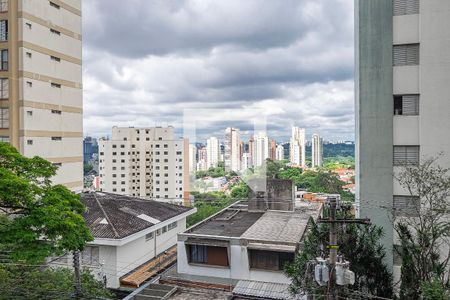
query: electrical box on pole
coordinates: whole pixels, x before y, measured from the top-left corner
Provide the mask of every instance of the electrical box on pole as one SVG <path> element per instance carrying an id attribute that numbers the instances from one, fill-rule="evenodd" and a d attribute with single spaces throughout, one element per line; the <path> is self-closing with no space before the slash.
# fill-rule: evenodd
<path id="1" fill-rule="evenodd" d="M 325 259 L 318 257 L 317 259 L 316 257 L 317 263 L 315 266 L 315 279 L 317 283 L 321 286 L 323 286 L 327 284 L 330 279 L 329 276 L 329 270 L 328 261 Z"/>

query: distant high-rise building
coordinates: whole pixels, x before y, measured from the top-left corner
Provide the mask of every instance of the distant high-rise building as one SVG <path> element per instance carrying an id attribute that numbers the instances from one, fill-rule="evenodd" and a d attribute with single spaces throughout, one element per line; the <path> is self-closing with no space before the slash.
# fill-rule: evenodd
<path id="1" fill-rule="evenodd" d="M 220 151 L 219 142 L 217 138 L 215 137 L 210 137 L 207 141 L 206 152 L 207 150 L 207 165 L 208 169 L 212 167 L 217 167 L 220 159 Z"/>
<path id="2" fill-rule="evenodd" d="M 208 170 L 207 155 L 207 148 L 205 147 L 201 147 L 203 148 L 199 148 L 197 152 L 198 153 L 197 168 L 198 171 L 204 171 Z"/>
<path id="3" fill-rule="evenodd" d="M 284 160 L 284 149 L 283 145 L 279 144 L 278 146 L 277 144 L 276 151 L 276 160 L 279 161 Z"/>
<path id="4" fill-rule="evenodd" d="M 255 142 L 253 136 L 249 138 L 248 145 L 249 151 L 248 151 L 251 157 L 254 158 L 255 156 Z M 253 162 L 252 163 L 253 165 Z"/>
<path id="5" fill-rule="evenodd" d="M 253 161 L 254 166 L 260 166 L 264 164 L 267 158 L 269 158 L 269 141 L 267 136 L 266 133 L 260 132 L 259 134 L 254 136 L 254 145 L 255 147 Z"/>
<path id="6" fill-rule="evenodd" d="M 317 134 L 313 134 L 312 137 L 312 166 L 313 168 L 317 167 L 321 167 L 323 164 L 323 139 Z"/>
<path id="7" fill-rule="evenodd" d="M 12 0 L 8 1 L 2 0 L 0 4 L 0 52 L 0 141 L 8 142 L 26 157 L 39 156 L 58 166 L 57 174 L 52 179 L 55 184 L 62 184 L 75 191 L 80 191 L 83 187 L 83 144 L 82 57 L 81 0 L 61 1 L 54 2 L 45 0 Z"/>
<path id="8" fill-rule="evenodd" d="M 242 160 L 242 170 L 246 170 L 252 167 L 253 165 L 252 161 L 252 157 L 251 157 L 250 153 L 243 153 Z"/>
<path id="9" fill-rule="evenodd" d="M 191 144 L 189 144 L 189 173 L 192 174 L 196 172 L 197 170 L 197 148 L 195 145 Z"/>
<path id="10" fill-rule="evenodd" d="M 134 196 L 153 198 L 161 201 L 178 202 L 189 201 L 188 189 L 189 185 L 189 145 L 187 140 L 179 139 L 174 139 L 172 127 L 140 128 L 125 128 L 113 127 L 111 139 L 100 139 L 99 144 L 100 187 L 102 191 Z"/>
<path id="11" fill-rule="evenodd" d="M 395 178 L 403 165 L 417 165 L 431 157 L 438 157 L 436 164 L 444 168 L 450 167 L 450 144 L 449 140 L 450 122 L 450 58 L 450 32 L 449 28 L 450 12 L 450 1 L 446 0 L 357 0 L 355 4 L 356 20 L 355 24 L 356 40 L 355 48 L 356 60 L 355 83 L 356 111 L 356 194 L 357 214 L 361 217 L 368 217 L 374 225 L 383 227 L 384 233 L 382 240 L 386 253 L 386 262 L 394 269 L 394 281 L 397 281 L 400 270 L 400 260 L 393 260 L 394 245 L 400 243 L 394 233 L 392 215 L 388 212 L 394 212 L 397 218 L 401 219 L 415 215 L 417 211 L 415 205 L 420 200 L 399 184 Z M 442 251 L 448 252 L 448 247 Z"/>
<path id="12" fill-rule="evenodd" d="M 277 160 L 276 159 L 276 151 L 277 145 L 275 140 L 270 140 L 269 145 L 269 158 L 273 161 Z"/>
<path id="13" fill-rule="evenodd" d="M 303 167 L 307 166 L 306 165 L 306 146 L 305 129 L 303 128 L 296 127 L 292 127 L 292 135 L 290 141 L 290 162 L 291 164 Z"/>
<path id="14" fill-rule="evenodd" d="M 238 172 L 241 168 L 241 146 L 240 134 L 238 129 L 229 127 L 225 131 L 225 150 L 224 154 L 225 162 L 225 169 L 228 173 L 228 171 L 233 171 Z"/>
<path id="15" fill-rule="evenodd" d="M 83 139 L 83 159 L 84 163 L 88 163 L 93 157 L 94 154 L 98 154 L 98 143 L 96 138 L 90 137 L 88 136 Z"/>

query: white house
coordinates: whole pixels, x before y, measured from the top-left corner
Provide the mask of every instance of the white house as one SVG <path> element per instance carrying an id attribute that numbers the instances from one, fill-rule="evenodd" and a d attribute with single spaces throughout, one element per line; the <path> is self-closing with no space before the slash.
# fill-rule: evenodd
<path id="1" fill-rule="evenodd" d="M 196 209 L 160 202 L 122 195 L 100 192 L 82 193 L 80 198 L 87 208 L 84 218 L 94 237 L 93 241 L 88 244 L 81 254 L 81 263 L 83 268 L 89 268 L 97 278 L 106 282 L 106 287 L 117 288 L 121 285 L 138 287 L 144 281 L 155 274 L 158 270 L 174 262 L 176 258 L 176 250 L 177 234 L 186 230 L 186 217 L 194 213 Z M 71 264 L 73 259 L 64 257 L 57 262 Z"/>
<path id="2" fill-rule="evenodd" d="M 321 203 L 304 203 L 292 210 L 259 210 L 240 202 L 228 207 L 202 222 L 182 233 L 178 234 L 177 269 L 177 277 L 183 280 L 206 282 L 236 286 L 246 284 L 250 281 L 265 284 L 280 284 L 286 288 L 290 281 L 283 271 L 285 263 L 292 261 L 307 228 L 310 217 L 317 219 L 321 212 Z"/>

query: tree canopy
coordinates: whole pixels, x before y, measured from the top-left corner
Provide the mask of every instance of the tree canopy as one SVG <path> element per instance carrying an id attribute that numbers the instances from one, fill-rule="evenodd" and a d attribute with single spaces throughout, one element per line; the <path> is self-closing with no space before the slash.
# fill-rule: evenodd
<path id="1" fill-rule="evenodd" d="M 91 241 L 93 238 L 81 214 L 86 210 L 78 196 L 61 185 L 52 185 L 51 179 L 56 173 L 57 168 L 47 161 L 39 157 L 28 158 L 23 156 L 13 147 L 6 143 L 0 142 L 0 237 L 0 250 L 7 250 L 10 254 L 10 258 L 14 260 L 21 260 L 33 263 L 40 262 L 49 256 L 73 250 L 81 250 L 87 241 Z"/>

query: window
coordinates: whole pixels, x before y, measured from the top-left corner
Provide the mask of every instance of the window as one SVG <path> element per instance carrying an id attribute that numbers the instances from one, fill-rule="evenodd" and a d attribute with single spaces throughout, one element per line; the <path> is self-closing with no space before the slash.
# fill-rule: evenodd
<path id="1" fill-rule="evenodd" d="M 0 12 L 7 12 L 8 10 L 8 0 L 0 0 Z"/>
<path id="2" fill-rule="evenodd" d="M 194 263 L 211 265 L 222 266 L 229 266 L 229 263 L 227 249 L 226 247 L 221 247 L 198 245 L 189 245 L 189 262 Z"/>
<path id="3" fill-rule="evenodd" d="M 27 145 L 33 145 L 33 140 L 27 140 Z"/>
<path id="4" fill-rule="evenodd" d="M 33 111 L 29 111 L 31 110 L 27 111 L 27 115 L 30 116 L 34 115 L 33 114 Z"/>
<path id="5" fill-rule="evenodd" d="M 163 226 L 165 227 L 162 227 L 162 232 L 163 234 L 167 232 L 167 226 Z"/>
<path id="6" fill-rule="evenodd" d="M 60 31 L 50 28 L 50 32 L 56 35 L 60 35 L 61 34 Z"/>
<path id="7" fill-rule="evenodd" d="M 95 265 L 99 264 L 99 247 L 89 246 L 87 246 L 81 253 L 81 261 L 83 265 Z"/>
<path id="8" fill-rule="evenodd" d="M 394 166 L 409 165 L 417 165 L 419 162 L 419 157 L 420 147 L 418 146 L 394 146 L 394 162 L 393 160 Z"/>
<path id="9" fill-rule="evenodd" d="M 61 59 L 58 57 L 54 56 L 50 56 L 50 59 L 57 62 L 60 62 Z"/>
<path id="10" fill-rule="evenodd" d="M 394 211 L 396 216 L 411 217 L 415 217 L 419 216 L 420 208 L 420 202 L 419 197 L 415 196 L 406 196 L 394 195 L 393 199 L 393 203 Z"/>
<path id="11" fill-rule="evenodd" d="M 168 226 L 168 230 L 171 230 L 177 227 L 177 221 L 174 222 L 169 224 Z"/>
<path id="12" fill-rule="evenodd" d="M 7 136 L 0 136 L 0 142 L 4 142 L 9 143 L 9 137 Z"/>
<path id="13" fill-rule="evenodd" d="M 286 263 L 292 262 L 294 258 L 294 254 L 292 253 L 279 252 L 259 250 L 250 250 L 250 268 L 260 269 L 271 270 L 279 271 L 283 269 Z"/>
<path id="14" fill-rule="evenodd" d="M 51 6 L 57 9 L 60 9 L 60 6 L 57 4 L 53 2 L 49 1 L 50 6 Z"/>
<path id="15" fill-rule="evenodd" d="M 394 115 L 419 115 L 419 95 L 415 94 L 411 95 L 394 95 Z"/>
<path id="16" fill-rule="evenodd" d="M 176 154 L 178 155 L 182 155 L 182 151 L 177 151 Z"/>
<path id="17" fill-rule="evenodd" d="M 8 39 L 8 20 L 0 20 L 0 41 L 7 41 Z"/>
<path id="18" fill-rule="evenodd" d="M 402 15 L 419 14 L 420 6 L 420 0 L 393 0 L 393 15 L 396 16 Z"/>
<path id="19" fill-rule="evenodd" d="M 32 87 L 32 82 L 31 81 L 27 81 L 26 83 L 28 87 Z"/>
<path id="20" fill-rule="evenodd" d="M 30 52 L 26 52 L 26 57 L 28 58 L 32 58 L 32 53 Z"/>
<path id="21" fill-rule="evenodd" d="M 56 110 L 52 109 L 51 112 L 53 114 L 57 114 L 61 115 L 62 113 L 62 111 L 60 110 Z"/>
<path id="22" fill-rule="evenodd" d="M 51 87 L 56 88 L 61 88 L 61 84 L 53 83 L 51 83 Z"/>
<path id="23" fill-rule="evenodd" d="M 398 66 L 417 65 L 419 64 L 420 52 L 420 48 L 419 44 L 406 44 L 402 45 L 394 45 L 393 48 L 393 66 Z"/>
<path id="24" fill-rule="evenodd" d="M 9 108 L 0 108 L 0 128 L 9 128 L 9 123 L 10 119 L 9 114 Z"/>
<path id="25" fill-rule="evenodd" d="M 151 240 L 152 238 L 153 240 L 154 234 L 155 233 L 151 232 L 147 234 L 146 233 L 145 240 L 147 241 Z"/>
<path id="26" fill-rule="evenodd" d="M 0 66 L 0 70 L 3 71 L 8 70 L 8 49 L 5 49 L 1 50 L 1 58 L 0 56 L 1 61 Z"/>
<path id="27" fill-rule="evenodd" d="M 62 166 L 62 163 L 52 163 L 52 165 L 58 167 Z"/>
<path id="28" fill-rule="evenodd" d="M 157 229 L 156 234 L 158 236 L 162 235 L 161 234 L 161 229 Z M 158 196 L 157 197 L 158 199 Z"/>
<path id="29" fill-rule="evenodd" d="M 9 98 L 9 79 L 7 78 L 0 78 L 0 99 L 5 99 Z"/>
<path id="30" fill-rule="evenodd" d="M 26 21 L 25 25 L 28 29 L 32 29 L 32 24 L 27 22 Z"/>

